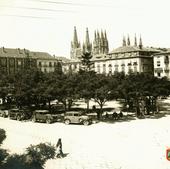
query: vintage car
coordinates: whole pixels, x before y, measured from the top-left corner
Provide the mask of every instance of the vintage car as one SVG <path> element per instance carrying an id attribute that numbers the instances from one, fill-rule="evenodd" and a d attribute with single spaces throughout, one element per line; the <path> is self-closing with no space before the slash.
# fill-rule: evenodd
<path id="1" fill-rule="evenodd" d="M 8 110 L 2 109 L 0 111 L 0 117 L 6 117 L 4 118 L 8 117 L 8 112 L 9 114 Z"/>
<path id="2" fill-rule="evenodd" d="M 9 118 L 12 119 L 19 120 L 23 120 L 25 118 L 24 115 L 24 111 L 16 108 L 14 109 L 10 109 L 8 115 Z"/>
<path id="3" fill-rule="evenodd" d="M 34 122 L 39 121 L 40 122 L 44 122 L 48 123 L 48 124 L 56 121 L 60 121 L 61 117 L 62 119 L 62 114 L 53 114 L 51 113 L 47 110 L 36 110 L 33 112 L 32 121 Z"/>
<path id="4" fill-rule="evenodd" d="M 65 114 L 64 119 L 64 123 L 67 124 L 74 123 L 88 125 L 92 123 L 92 118 L 85 114 L 81 112 L 71 111 L 66 113 Z"/>

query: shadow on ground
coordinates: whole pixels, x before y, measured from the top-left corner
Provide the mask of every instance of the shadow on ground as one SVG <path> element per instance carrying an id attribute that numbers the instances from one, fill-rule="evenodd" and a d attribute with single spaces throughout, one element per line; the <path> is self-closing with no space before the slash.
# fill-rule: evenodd
<path id="1" fill-rule="evenodd" d="M 103 122 L 110 123 L 123 122 L 129 122 L 133 120 L 137 120 L 136 119 L 135 115 L 126 115 L 122 117 L 123 118 L 117 119 L 109 118 L 101 120 Z"/>

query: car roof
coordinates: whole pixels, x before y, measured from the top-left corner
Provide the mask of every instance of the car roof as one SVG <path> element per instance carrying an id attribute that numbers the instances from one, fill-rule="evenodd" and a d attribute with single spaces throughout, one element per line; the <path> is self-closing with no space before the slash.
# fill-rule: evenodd
<path id="1" fill-rule="evenodd" d="M 35 112 L 37 112 L 46 113 L 50 111 L 46 110 L 35 110 Z"/>
<path id="2" fill-rule="evenodd" d="M 14 108 L 9 110 L 17 110 L 17 111 L 21 109 Z"/>
<path id="3" fill-rule="evenodd" d="M 82 112 L 70 111 L 68 112 L 65 113 L 67 114 L 82 114 Z"/>

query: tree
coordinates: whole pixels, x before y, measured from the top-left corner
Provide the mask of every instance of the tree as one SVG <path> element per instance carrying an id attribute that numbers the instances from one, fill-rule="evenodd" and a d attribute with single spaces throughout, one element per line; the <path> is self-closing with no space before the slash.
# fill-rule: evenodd
<path id="1" fill-rule="evenodd" d="M 9 154 L 8 154 L 7 150 L 1 149 L 0 147 L 0 165 L 1 167 L 3 163 L 6 158 Z M 6 137 L 6 133 L 4 129 L 0 129 L 0 144 L 1 146 Z"/>
<path id="2" fill-rule="evenodd" d="M 98 113 L 98 116 L 99 120 L 103 111 L 103 107 L 106 101 L 108 101 L 110 98 L 110 91 L 111 93 L 109 86 L 109 77 L 106 76 L 102 74 L 97 74 L 95 79 L 92 79 L 95 81 L 93 81 L 95 89 L 94 87 L 93 91 L 94 89 L 94 93 L 93 97 L 95 101 L 99 104 L 100 108 L 100 112 L 96 112 Z"/>
<path id="3" fill-rule="evenodd" d="M 35 104 L 37 105 L 41 103 L 43 99 L 42 93 L 44 92 L 44 84 L 46 77 L 44 73 L 37 69 L 29 69 L 29 68 L 24 70 L 16 72 L 16 73 L 13 78 L 14 79 L 13 86 L 14 86 L 12 94 L 13 97 L 18 108 L 19 107 L 26 106 L 30 106 L 31 104 Z"/>
<path id="4" fill-rule="evenodd" d="M 93 57 L 91 53 L 92 52 L 84 52 L 81 57 L 82 57 L 82 60 L 81 60 L 83 67 L 84 65 L 84 70 L 86 71 L 90 71 L 91 70 L 91 66 L 93 63 L 91 61 L 92 57 Z"/>
<path id="5" fill-rule="evenodd" d="M 170 92 L 169 89 L 170 82 L 165 78 L 160 79 L 151 75 L 142 73 L 144 74 L 132 74 L 128 75 L 123 79 L 121 84 L 119 86 L 119 92 L 122 99 L 123 97 L 130 106 L 130 104 L 131 100 L 134 106 L 135 104 L 137 116 L 140 116 L 141 114 L 139 107 L 139 103 L 140 103 L 142 99 L 144 101 L 146 105 L 145 105 L 147 108 L 146 100 L 148 96 L 149 100 L 150 101 L 152 97 L 156 101 L 159 96 L 165 96 L 169 95 Z M 149 109 L 148 112 L 150 111 Z"/>
<path id="6" fill-rule="evenodd" d="M 2 144 L 6 137 L 6 133 L 4 129 L 0 129 L 0 146 Z"/>
<path id="7" fill-rule="evenodd" d="M 77 90 L 79 97 L 80 98 L 84 98 L 87 104 L 87 113 L 89 110 L 89 100 L 92 98 L 94 98 L 95 92 L 95 87 L 96 73 L 93 71 L 87 71 L 81 70 L 80 72 L 79 70 L 78 77 L 78 82 L 80 82 L 76 85 L 78 85 Z"/>
<path id="8" fill-rule="evenodd" d="M 54 146 L 49 143 L 41 143 L 37 145 L 32 145 L 27 148 L 25 153 L 18 155 L 20 154 L 11 154 L 13 155 L 8 154 L 7 150 L 1 149 L 0 147 L 0 168 L 7 169 L 43 169 L 43 166 L 48 159 L 52 159 L 54 158 L 56 154 L 56 150 L 55 146 Z M 0 129 L 0 144 L 2 144 L 2 143 L 6 137 L 5 131 L 2 129 Z"/>

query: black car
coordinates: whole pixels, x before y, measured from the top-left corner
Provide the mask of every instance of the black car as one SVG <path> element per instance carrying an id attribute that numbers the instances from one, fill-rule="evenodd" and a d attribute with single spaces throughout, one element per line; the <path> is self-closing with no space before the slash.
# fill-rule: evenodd
<path id="1" fill-rule="evenodd" d="M 56 121 L 60 121 L 61 117 L 62 119 L 62 114 L 53 114 L 51 113 L 47 110 L 36 110 L 33 112 L 32 121 L 35 122 L 37 121 L 42 122 L 51 123 Z"/>
<path id="2" fill-rule="evenodd" d="M 8 116 L 10 119 L 21 120 L 26 120 L 31 118 L 32 114 L 29 110 L 23 110 L 25 109 L 21 110 L 23 109 L 13 108 L 15 109 L 10 109 L 8 115 Z"/>
<path id="3" fill-rule="evenodd" d="M 0 117 L 6 117 L 4 118 L 8 117 L 8 113 L 9 113 L 7 109 L 1 109 L 0 112 Z"/>

